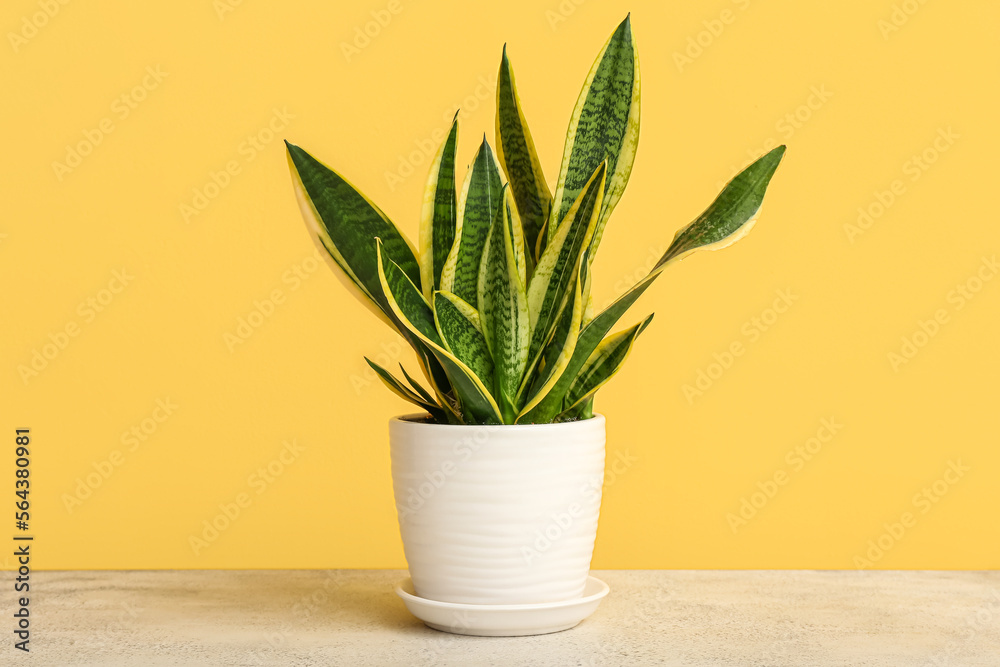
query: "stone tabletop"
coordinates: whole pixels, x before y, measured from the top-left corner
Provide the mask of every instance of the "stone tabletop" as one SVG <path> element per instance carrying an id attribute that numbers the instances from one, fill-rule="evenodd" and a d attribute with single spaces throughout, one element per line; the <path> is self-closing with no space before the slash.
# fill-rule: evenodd
<path id="1" fill-rule="evenodd" d="M 520 638 L 484 638 L 455 636 L 431 630 L 409 615 L 391 587 L 406 574 L 398 570 L 269 571 L 77 571 L 32 573 L 30 656 L 13 649 L 8 631 L 2 665 L 317 665 L 390 667 L 400 665 L 452 666 L 556 666 L 651 665 L 764 667 L 803 666 L 1000 666 L 1000 572 L 718 571 L 594 571 L 612 590 L 595 614 L 574 629 L 550 635 Z"/>

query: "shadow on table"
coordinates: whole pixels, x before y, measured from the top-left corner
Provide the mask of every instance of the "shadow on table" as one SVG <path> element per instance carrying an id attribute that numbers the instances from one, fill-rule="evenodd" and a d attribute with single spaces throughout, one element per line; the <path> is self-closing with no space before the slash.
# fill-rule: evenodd
<path id="1" fill-rule="evenodd" d="M 329 571 L 321 574 L 317 572 L 313 576 L 288 579 L 279 595 L 284 599 L 279 604 L 293 610 L 292 617 L 308 624 L 331 624 L 340 630 L 380 627 L 386 629 L 413 630 L 435 633 L 407 611 L 402 601 L 395 593 L 393 587 L 397 579 L 403 577 L 385 576 L 384 572 L 361 577 L 349 571 Z"/>

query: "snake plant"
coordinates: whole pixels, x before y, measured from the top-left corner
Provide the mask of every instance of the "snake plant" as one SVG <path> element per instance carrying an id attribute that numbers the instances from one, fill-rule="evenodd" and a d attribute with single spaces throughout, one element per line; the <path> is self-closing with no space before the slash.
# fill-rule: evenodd
<path id="1" fill-rule="evenodd" d="M 310 233 L 343 283 L 377 316 L 398 332 L 414 350 L 427 386 L 401 367 L 402 379 L 367 359 L 388 389 L 427 412 L 432 422 L 458 424 L 523 424 L 573 420 L 591 417 L 594 394 L 619 370 L 653 315 L 617 333 L 608 332 L 666 267 L 696 250 L 724 248 L 745 235 L 753 226 L 767 186 L 784 152 L 784 145 L 769 152 L 732 179 L 702 215 L 680 230 L 650 273 L 596 315 L 591 297 L 591 267 L 606 225 L 628 182 L 637 147 L 640 107 L 639 64 L 630 19 L 626 18 L 609 38 L 590 69 L 572 114 L 554 194 L 546 182 L 518 94 L 513 71 L 505 47 L 497 77 L 496 150 L 484 138 L 462 182 L 457 177 L 458 115 L 433 159 L 420 214 L 419 251 L 378 207 L 340 175 L 297 146 L 286 142 L 295 192 Z"/>

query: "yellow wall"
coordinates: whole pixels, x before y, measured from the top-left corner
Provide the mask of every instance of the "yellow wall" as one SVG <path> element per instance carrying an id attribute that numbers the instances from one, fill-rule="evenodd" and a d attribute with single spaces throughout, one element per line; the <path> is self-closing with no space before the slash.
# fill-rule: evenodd
<path id="1" fill-rule="evenodd" d="M 549 183 L 555 182 L 566 122 L 586 72 L 608 34 L 630 9 L 643 63 L 643 121 L 636 170 L 602 244 L 594 297 L 601 306 L 634 281 L 735 170 L 776 142 L 789 144 L 755 232 L 731 250 L 692 256 L 663 276 L 627 320 L 658 312 L 625 370 L 597 399 L 609 425 L 609 476 L 594 565 L 600 568 L 992 568 L 1000 566 L 997 412 L 1000 338 L 996 180 L 1000 6 L 992 2 L 717 0 L 697 3 L 527 2 L 283 2 L 208 0 L 162 3 L 7 0 L 2 11 L 3 144 L 0 237 L 2 356 L 0 493 L 12 497 L 13 430 L 28 425 L 33 433 L 32 517 L 37 566 L 46 568 L 403 567 L 390 484 L 386 420 L 408 409 L 365 371 L 362 354 L 411 362 L 394 335 L 359 306 L 316 259 L 295 204 L 280 138 L 289 138 L 342 170 L 414 239 L 428 153 L 461 104 L 460 159 L 469 160 L 483 132 L 493 138 L 492 86 L 505 40 Z M 196 554 L 188 539 L 238 500 L 239 517 Z M 66 149 L 87 141 L 98 144 L 77 162 Z M 377 35 L 345 49 L 366 28 Z M 858 227 L 859 207 L 873 214 Z"/>

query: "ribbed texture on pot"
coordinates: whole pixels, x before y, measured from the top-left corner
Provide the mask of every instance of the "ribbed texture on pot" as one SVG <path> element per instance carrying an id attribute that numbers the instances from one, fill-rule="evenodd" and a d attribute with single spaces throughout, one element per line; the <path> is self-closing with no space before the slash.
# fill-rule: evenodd
<path id="1" fill-rule="evenodd" d="M 605 421 L 600 415 L 584 421 L 556 424 L 513 426 L 448 426 L 393 419 L 390 423 L 392 473 L 397 509 L 406 558 L 417 595 L 432 600 L 473 604 L 523 604 L 553 602 L 580 597 L 584 591 L 595 541 L 604 471 Z"/>

